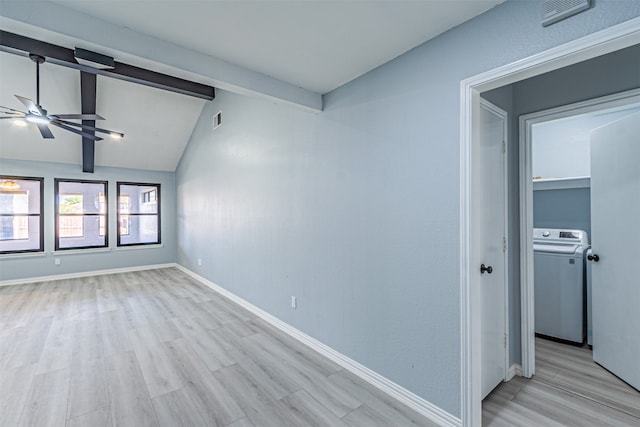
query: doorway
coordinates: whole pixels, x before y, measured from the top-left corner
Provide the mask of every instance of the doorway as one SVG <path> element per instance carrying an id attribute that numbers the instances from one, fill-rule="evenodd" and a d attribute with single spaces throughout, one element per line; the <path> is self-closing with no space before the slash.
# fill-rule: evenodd
<path id="1" fill-rule="evenodd" d="M 593 252 L 589 263 L 598 274 L 594 279 L 593 305 L 595 313 L 593 351 L 584 346 L 573 346 L 537 337 L 532 345 L 540 368 L 532 379 L 518 378 L 503 384 L 483 402 L 483 420 L 488 424 L 523 422 L 539 425 L 573 424 L 578 425 L 638 425 L 640 421 L 640 393 L 631 388 L 640 389 L 640 378 L 637 363 L 640 346 L 637 339 L 640 320 L 637 310 L 640 293 L 636 292 L 640 270 L 636 259 L 637 249 L 623 249 L 640 236 L 637 219 L 640 215 L 640 177 L 637 166 L 640 150 L 637 143 L 640 130 L 640 99 L 632 94 L 625 93 L 609 98 L 616 98 L 615 104 L 593 100 L 596 111 L 539 123 L 525 154 L 547 155 L 564 160 L 560 163 L 537 164 L 535 156 L 529 156 L 532 162 L 534 194 L 536 184 L 544 184 L 544 192 L 565 192 L 564 197 L 554 199 L 559 205 L 571 192 L 585 190 L 578 181 L 588 181 L 586 190 L 590 190 L 592 195 L 586 205 L 591 217 L 579 226 L 593 232 Z M 539 303 L 539 256 L 547 249 L 541 249 L 549 240 L 541 239 L 535 258 L 536 316 Z M 546 333 L 558 337 L 572 321 L 565 316 L 570 311 L 562 304 L 560 327 Z M 573 258 L 575 266 L 567 265 L 569 243 L 563 240 L 564 268 L 577 268 L 585 262 L 582 256 Z M 543 326 L 548 328 L 548 318 L 559 318 L 553 312 L 555 302 L 547 301 L 544 325 L 536 323 L 535 333 Z M 558 150 L 557 146 L 571 137 L 579 144 L 571 151 Z M 544 143 L 555 144 L 555 150 L 536 150 L 536 143 L 542 135 Z M 536 175 L 562 177 L 564 172 L 583 177 L 540 180 L 536 182 Z M 548 275 L 548 283 L 554 283 L 565 292 L 567 287 L 553 275 Z M 568 217 L 548 215 L 543 220 L 565 221 Z M 564 137 L 555 140 L 549 129 L 564 133 Z M 538 225 L 540 209 L 534 210 L 534 225 Z M 571 237 L 582 232 L 568 230 L 563 233 Z M 584 337 L 579 329 L 577 341 L 582 344 Z M 580 166 L 576 160 L 591 157 Z M 577 112 L 570 105 L 568 113 Z M 588 134 L 580 137 L 581 130 Z M 595 259 L 598 252 L 602 259 Z M 561 211 L 568 206 L 559 206 Z"/>
<path id="2" fill-rule="evenodd" d="M 640 89 L 525 115 L 520 118 L 520 145 L 523 149 L 520 167 L 520 205 L 527 208 L 521 212 L 520 232 L 521 246 L 520 264 L 522 273 L 521 287 L 522 303 L 521 323 L 522 327 L 522 376 L 529 378 L 535 374 L 535 334 L 543 331 L 536 327 L 534 302 L 536 298 L 534 282 L 534 227 L 578 229 L 586 232 L 588 244 L 591 240 L 591 225 L 590 210 L 586 213 L 575 211 L 573 220 L 553 218 L 547 211 L 564 208 L 557 205 L 572 197 L 575 203 L 583 202 L 581 209 L 590 209 L 591 200 L 589 191 L 590 169 L 589 136 L 584 133 L 640 110 Z M 570 152 L 557 148 L 535 146 L 536 139 L 542 137 L 546 146 L 555 142 L 551 132 L 560 132 L 568 129 L 574 136 L 572 144 L 575 151 L 572 156 Z M 592 333 L 589 323 L 592 318 L 591 313 L 590 283 L 588 282 L 585 303 L 584 330 L 588 344 Z M 544 200 L 547 192 L 555 192 L 555 206 L 542 208 L 540 204 L 549 202 Z M 543 164 L 539 156 L 546 155 L 553 160 Z M 565 338 L 559 334 L 545 334 L 554 338 Z M 590 270 L 591 264 L 586 264 L 585 275 Z M 574 200 L 585 197 L 578 192 L 586 193 L 586 200 Z M 534 222 L 534 210 L 539 219 Z M 582 339 L 573 339 L 575 343 Z M 534 193 L 538 193 L 535 201 Z M 557 158 L 563 159 L 558 163 Z"/>
<path id="3" fill-rule="evenodd" d="M 479 229 L 473 223 L 474 214 L 485 208 L 481 200 L 477 200 L 473 188 L 473 165 L 477 150 L 479 130 L 477 117 L 480 93 L 517 82 L 631 46 L 640 43 L 640 19 L 634 19 L 610 28 L 528 58 L 462 81 L 461 86 L 461 137 L 460 158 L 461 206 L 460 212 L 461 230 L 460 274 L 461 280 L 461 374 L 462 403 L 461 412 L 463 425 L 470 426 L 481 425 L 482 420 L 481 389 L 482 368 L 481 351 L 481 312 L 478 308 L 481 303 L 481 294 L 478 289 L 480 278 L 479 266 L 474 263 L 479 256 L 476 252 Z"/>

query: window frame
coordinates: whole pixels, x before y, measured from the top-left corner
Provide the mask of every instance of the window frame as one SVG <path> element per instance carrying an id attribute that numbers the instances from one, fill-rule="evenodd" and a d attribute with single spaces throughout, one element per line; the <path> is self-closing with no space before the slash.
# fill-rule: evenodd
<path id="1" fill-rule="evenodd" d="M 117 229 L 117 247 L 127 247 L 140 246 L 159 245 L 162 243 L 161 236 L 161 183 L 148 183 L 134 182 L 116 181 Z M 121 241 L 120 227 L 122 216 L 132 217 L 133 216 L 153 216 L 157 217 L 157 241 L 153 242 L 123 243 Z M 149 213 L 129 212 L 125 214 L 122 214 L 120 208 L 121 186 L 154 187 L 154 190 L 150 190 L 140 193 L 141 195 L 155 191 L 155 200 L 144 202 L 145 203 L 151 203 L 155 202 L 157 205 L 157 209 L 156 213 Z M 129 236 L 131 227 L 127 225 L 128 234 L 121 236 Z M 129 210 L 131 210 L 131 201 L 129 201 Z"/>
<path id="2" fill-rule="evenodd" d="M 32 217 L 39 216 L 40 220 L 38 221 L 39 227 L 39 248 L 35 249 L 29 249 L 5 251 L 0 251 L 0 255 L 28 253 L 44 253 L 44 212 L 45 208 L 44 203 L 44 177 L 34 177 L 10 175 L 0 175 L 0 180 L 16 180 L 39 181 L 39 190 L 40 194 L 39 201 L 39 214 L 29 214 L 31 213 L 17 215 L 15 214 L 0 214 L 1 217 L 12 217 L 21 216 Z"/>
<path id="3" fill-rule="evenodd" d="M 88 249 L 100 249 L 109 247 L 109 204 L 108 191 L 109 183 L 105 180 L 91 180 L 77 179 L 55 178 L 54 183 L 54 235 L 55 233 L 54 243 L 55 251 L 79 250 Z M 59 192 L 60 183 L 100 184 L 104 186 L 104 201 L 105 211 L 104 215 L 99 212 L 95 213 L 61 214 L 59 210 L 59 200 L 60 190 Z M 102 245 L 77 246 L 67 247 L 60 247 L 60 239 L 61 239 L 59 227 L 59 219 L 60 215 L 67 216 L 77 216 L 83 218 L 83 231 L 84 229 L 84 217 L 97 217 L 99 221 L 100 216 L 104 216 L 106 225 L 104 236 L 99 234 L 100 228 L 98 224 L 98 237 L 104 237 L 104 244 Z"/>

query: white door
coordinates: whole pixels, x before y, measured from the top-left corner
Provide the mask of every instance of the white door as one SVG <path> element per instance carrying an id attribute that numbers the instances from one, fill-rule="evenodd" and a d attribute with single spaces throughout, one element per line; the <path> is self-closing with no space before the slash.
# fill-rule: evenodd
<path id="1" fill-rule="evenodd" d="M 594 360 L 640 391 L 640 251 L 639 247 L 640 241 L 640 113 L 635 113 L 593 131 L 591 135 L 591 196 L 592 248 L 595 259 L 592 260 L 593 354 Z"/>
<path id="2" fill-rule="evenodd" d="M 506 302 L 507 298 L 506 257 L 506 129 L 507 117 L 505 112 L 481 99 L 479 119 L 480 141 L 478 148 L 479 152 L 474 158 L 473 172 L 474 184 L 474 206 L 482 207 L 474 210 L 473 225 L 477 231 L 478 239 L 475 243 L 474 253 L 475 273 L 478 278 L 471 283 L 478 283 L 481 296 L 481 371 L 482 381 L 481 390 L 483 399 L 499 384 L 505 379 L 507 359 L 506 338 Z"/>

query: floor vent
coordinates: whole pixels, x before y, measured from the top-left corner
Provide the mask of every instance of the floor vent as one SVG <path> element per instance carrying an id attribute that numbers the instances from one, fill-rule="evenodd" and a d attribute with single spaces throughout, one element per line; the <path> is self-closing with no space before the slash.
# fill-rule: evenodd
<path id="1" fill-rule="evenodd" d="M 548 26 L 562 20 L 586 10 L 590 8 L 591 0 L 545 0 L 542 4 L 542 26 Z"/>

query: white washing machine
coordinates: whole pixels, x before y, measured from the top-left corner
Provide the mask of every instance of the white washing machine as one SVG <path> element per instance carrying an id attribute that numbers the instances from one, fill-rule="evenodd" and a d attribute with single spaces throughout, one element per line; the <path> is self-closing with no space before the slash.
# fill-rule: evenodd
<path id="1" fill-rule="evenodd" d="M 534 229 L 534 283 L 535 305 L 535 332 L 540 335 L 577 343 L 583 343 L 586 335 L 586 293 L 585 256 L 589 246 L 587 233 L 582 230 L 544 229 Z"/>

